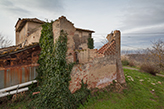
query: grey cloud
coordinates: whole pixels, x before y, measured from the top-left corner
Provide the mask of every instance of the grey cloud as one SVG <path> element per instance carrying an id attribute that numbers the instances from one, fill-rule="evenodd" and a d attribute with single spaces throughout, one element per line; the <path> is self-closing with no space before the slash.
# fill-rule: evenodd
<path id="1" fill-rule="evenodd" d="M 18 2 L 21 4 L 27 6 L 30 8 L 36 9 L 37 10 L 41 10 L 39 11 L 43 10 L 50 11 L 58 12 L 63 11 L 64 7 L 63 9 L 63 2 L 60 0 L 30 0 L 32 1 L 27 0 L 23 0 Z"/>
<path id="2" fill-rule="evenodd" d="M 126 7 L 124 11 L 123 12 L 125 13 L 122 20 L 122 27 L 120 27 L 124 30 L 134 28 L 142 27 L 146 26 L 150 26 L 159 24 L 164 23 L 164 10 L 163 5 L 164 7 L 164 1 L 162 0 L 141 0 L 143 1 L 139 0 L 131 0 L 129 3 L 129 7 Z"/>
<path id="3" fill-rule="evenodd" d="M 42 16 L 43 15 L 45 18 L 44 13 L 46 12 L 50 12 L 55 14 L 55 13 L 63 11 L 63 5 L 61 0 L 29 0 L 31 1 L 27 0 L 3 0 L 1 1 L 0 2 L 0 8 L 6 12 L 15 16 L 25 17 L 32 16 L 36 15 L 39 11 L 39 13 L 43 12 Z"/>
<path id="4" fill-rule="evenodd" d="M 14 5 L 13 1 L 5 0 L 6 1 L 1 1 L 0 4 L 1 2 L 0 6 L 4 12 L 5 11 L 7 13 L 9 13 L 13 15 L 21 15 L 26 16 L 24 15 L 28 15 L 31 13 L 26 9 L 24 9 L 15 5 Z"/>
<path id="5" fill-rule="evenodd" d="M 122 40 L 121 45 L 122 43 L 122 48 L 127 48 L 127 47 L 131 49 L 138 49 L 151 47 L 152 42 L 159 40 L 159 39 L 164 40 L 163 34 L 136 34 L 134 35 L 124 35 L 122 36 Z"/>
<path id="6" fill-rule="evenodd" d="M 16 7 L 10 7 L 12 8 L 7 8 L 8 11 L 13 14 L 25 16 L 30 15 L 30 12 L 29 11 L 22 8 Z"/>
<path id="7" fill-rule="evenodd" d="M 0 0 L 0 5 L 9 6 L 13 6 L 14 4 L 8 0 L 2 0 L 1 2 Z"/>
<path id="8" fill-rule="evenodd" d="M 62 11 L 63 9 L 63 5 L 61 0 L 47 0 L 49 1 L 45 0 L 41 0 L 43 2 L 39 2 L 41 1 L 39 0 L 38 0 L 39 6 L 39 7 L 44 8 L 50 11 Z"/>

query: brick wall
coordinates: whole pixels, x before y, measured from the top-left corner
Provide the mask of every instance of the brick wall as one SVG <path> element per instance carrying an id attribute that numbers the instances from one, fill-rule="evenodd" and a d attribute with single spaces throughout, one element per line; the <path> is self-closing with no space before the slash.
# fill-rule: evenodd
<path id="1" fill-rule="evenodd" d="M 111 84 L 114 79 L 115 81 L 116 77 L 116 70 L 117 72 L 116 64 L 116 60 L 114 56 L 109 56 L 105 57 L 96 58 L 91 62 L 87 62 L 89 63 L 75 65 L 72 70 L 71 74 L 71 78 L 70 85 L 69 87 L 72 93 L 73 93 L 78 89 L 81 87 L 81 81 L 83 78 L 83 82 L 88 84 L 88 87 L 89 89 L 94 88 L 102 88 L 106 86 Z"/>
<path id="2" fill-rule="evenodd" d="M 73 94 L 75 91 L 81 87 L 81 81 L 83 78 L 84 83 L 87 83 L 89 89 L 94 88 L 102 88 L 106 86 L 111 84 L 113 80 L 117 80 L 118 82 L 122 84 L 125 83 L 125 79 L 122 67 L 120 55 L 120 31 L 117 30 L 113 32 L 115 33 L 109 34 L 112 37 L 108 40 L 110 41 L 97 51 L 96 49 L 84 49 L 80 51 L 79 52 L 78 54 L 79 64 L 74 66 L 71 73 L 71 79 L 69 88 Z"/>
<path id="3" fill-rule="evenodd" d="M 90 34 L 86 32 L 85 34 L 81 33 L 81 35 L 79 32 L 79 36 L 74 34 L 77 34 L 76 27 L 75 29 L 74 24 L 69 21 L 63 16 L 53 22 L 52 27 L 53 25 L 53 28 L 54 44 L 60 35 L 60 31 L 63 30 L 68 33 L 67 34 L 68 41 L 67 44 L 68 49 L 67 52 L 67 56 L 66 58 L 68 63 L 71 62 L 76 62 L 77 58 L 79 60 L 79 64 L 75 65 L 72 70 L 71 74 L 71 78 L 70 85 L 69 87 L 72 93 L 73 93 L 78 89 L 81 87 L 81 80 L 83 79 L 84 83 L 87 83 L 89 89 L 94 88 L 102 88 L 106 86 L 111 84 L 113 80 L 117 79 L 120 84 L 125 83 L 125 79 L 122 67 L 120 55 L 120 31 L 117 30 L 113 33 L 109 34 L 107 38 L 109 42 L 102 47 L 102 48 L 98 50 L 94 49 L 88 49 L 87 46 L 87 39 L 90 35 Z M 31 34 L 28 38 L 27 44 L 29 44 L 33 41 L 39 41 L 39 39 L 41 32 L 41 26 L 38 30 Z M 77 49 L 80 47 L 79 51 Z M 34 37 L 37 36 L 39 37 Z"/>
<path id="4" fill-rule="evenodd" d="M 60 35 L 60 31 L 63 30 L 67 33 L 68 42 L 67 43 L 68 50 L 67 51 L 67 62 L 74 62 L 75 60 L 75 50 L 74 52 L 75 47 L 75 43 L 73 39 L 74 34 L 76 30 L 74 26 L 74 24 L 69 21 L 63 16 L 60 16 L 62 17 L 58 17 L 60 18 L 54 21 L 52 26 L 53 26 L 54 44 L 55 42 L 58 38 Z"/>
<path id="5" fill-rule="evenodd" d="M 99 54 L 97 53 L 97 49 L 83 49 L 81 50 L 77 50 L 77 52 L 79 63 L 83 63 L 92 62 L 94 58 L 103 57 L 105 56 L 103 54 Z"/>

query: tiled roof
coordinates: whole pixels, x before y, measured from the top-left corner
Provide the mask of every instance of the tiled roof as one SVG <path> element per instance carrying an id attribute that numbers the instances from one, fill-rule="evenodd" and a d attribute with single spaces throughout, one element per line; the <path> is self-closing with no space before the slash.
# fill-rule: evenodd
<path id="1" fill-rule="evenodd" d="M 20 45 L 15 45 L 17 46 L 12 46 L 8 47 L 0 48 L 0 55 L 4 54 L 10 51 L 14 51 L 16 48 L 20 48 Z"/>
<path id="2" fill-rule="evenodd" d="M 22 47 L 21 45 L 12 46 L 3 48 L 0 49 L 0 57 L 7 56 L 5 55 L 11 54 L 22 51 L 23 50 L 28 49 L 35 46 L 39 46 L 39 43 L 35 43 L 31 44 L 27 46 Z"/>
<path id="3" fill-rule="evenodd" d="M 116 53 L 115 52 L 115 45 L 116 47 L 115 41 L 112 41 L 110 44 L 109 42 L 107 43 L 98 50 L 97 53 L 107 55 Z"/>

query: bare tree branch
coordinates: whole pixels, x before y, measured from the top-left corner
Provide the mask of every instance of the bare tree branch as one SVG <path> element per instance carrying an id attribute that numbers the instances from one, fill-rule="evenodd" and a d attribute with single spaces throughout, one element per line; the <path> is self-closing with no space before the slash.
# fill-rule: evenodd
<path id="1" fill-rule="evenodd" d="M 163 42 L 160 38 L 158 41 L 152 42 L 153 46 L 152 44 L 152 49 L 149 49 L 148 47 L 149 56 L 153 62 L 154 62 L 157 67 L 158 65 L 159 70 L 164 70 L 164 61 L 163 63 L 164 57 L 164 40 Z"/>
<path id="2" fill-rule="evenodd" d="M 2 48 L 10 46 L 12 43 L 12 41 L 6 38 L 0 33 L 0 48 Z"/>

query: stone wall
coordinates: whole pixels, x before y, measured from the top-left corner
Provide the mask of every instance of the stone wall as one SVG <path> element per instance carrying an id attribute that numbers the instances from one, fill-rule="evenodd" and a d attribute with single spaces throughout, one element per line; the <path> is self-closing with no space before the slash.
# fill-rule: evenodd
<path id="1" fill-rule="evenodd" d="M 97 53 L 97 49 L 90 49 L 86 48 L 88 49 L 77 50 L 77 54 L 78 58 L 77 56 L 79 63 L 83 63 L 92 62 L 94 58 L 102 57 L 105 56 Z"/>
<path id="2" fill-rule="evenodd" d="M 28 36 L 33 33 L 37 31 L 41 26 L 42 28 L 42 24 L 37 23 L 33 22 L 27 22 L 28 24 L 28 28 L 27 32 L 28 30 L 28 35 L 26 36 Z M 38 35 L 39 37 L 39 34 Z"/>
<path id="3" fill-rule="evenodd" d="M 75 43 L 73 39 L 74 34 L 76 30 L 73 24 L 74 23 L 72 23 L 69 21 L 63 16 L 61 17 L 55 21 L 54 20 L 53 27 L 54 42 L 55 44 L 55 42 L 58 38 L 60 35 L 60 31 L 63 30 L 67 33 L 68 42 L 67 43 L 68 50 L 67 51 L 67 62 L 75 62 L 75 50 L 74 52 L 75 48 Z"/>
<path id="4" fill-rule="evenodd" d="M 90 32 L 80 31 L 76 31 L 74 37 L 73 37 L 75 44 L 75 49 L 79 49 L 80 45 L 85 44 L 89 43 L 88 42 L 88 38 L 89 38 L 91 33 Z M 88 47 L 87 46 L 87 48 L 88 48 Z"/>
<path id="5" fill-rule="evenodd" d="M 24 41 L 27 36 L 28 24 L 26 22 L 25 26 L 21 29 L 21 31 L 16 33 L 16 45 L 20 44 L 20 43 L 24 42 Z"/>
<path id="6" fill-rule="evenodd" d="M 83 78 L 84 83 L 87 83 L 89 89 L 94 88 L 102 88 L 111 84 L 113 80 L 117 80 L 120 84 L 124 84 L 125 83 L 125 79 L 123 71 L 122 66 L 120 55 L 120 31 L 116 30 L 114 33 L 107 35 L 112 37 L 108 38 L 109 42 L 106 44 L 101 48 L 98 51 L 93 49 L 85 49 L 81 50 L 78 54 L 79 62 L 79 64 L 75 65 L 72 70 L 71 75 L 70 87 L 69 87 L 72 93 L 73 93 L 78 89 L 80 89 L 81 85 L 81 81 Z"/>
<path id="7" fill-rule="evenodd" d="M 116 60 L 114 56 L 107 56 L 109 57 L 104 57 L 96 58 L 91 62 L 89 62 L 85 64 L 78 64 L 73 67 L 71 74 L 71 78 L 70 85 L 69 87 L 72 93 L 73 93 L 78 89 L 81 87 L 81 81 L 83 78 L 83 82 L 88 84 L 88 87 L 89 89 L 94 88 L 102 88 L 106 86 L 111 84 L 114 79 L 115 81 L 117 75 L 116 70 L 117 72 L 116 64 Z"/>
<path id="8" fill-rule="evenodd" d="M 22 28 L 20 32 L 16 32 L 16 45 L 17 45 L 24 42 L 26 40 L 29 42 L 27 43 L 25 44 L 28 45 L 32 43 L 33 42 L 39 42 L 38 38 L 40 38 L 41 32 L 41 24 L 40 24 L 33 22 L 26 22 L 26 23 L 23 28 Z"/>
<path id="9" fill-rule="evenodd" d="M 33 43 L 39 42 L 39 41 L 41 34 L 42 27 L 38 27 L 40 28 L 37 28 L 37 30 L 29 35 L 27 38 L 27 40 L 25 44 L 26 45 L 28 46 L 29 45 Z"/>

